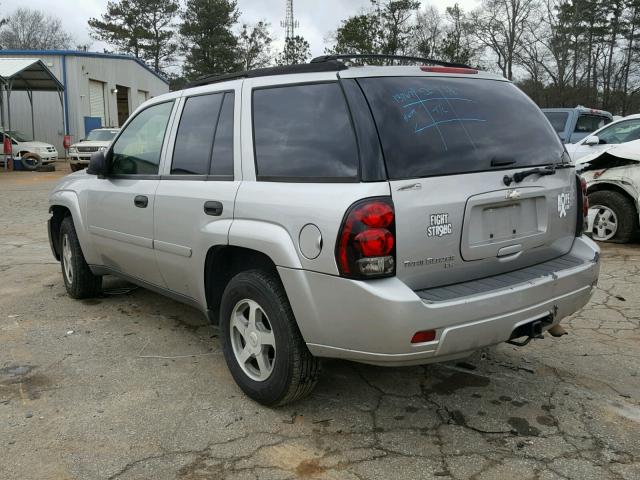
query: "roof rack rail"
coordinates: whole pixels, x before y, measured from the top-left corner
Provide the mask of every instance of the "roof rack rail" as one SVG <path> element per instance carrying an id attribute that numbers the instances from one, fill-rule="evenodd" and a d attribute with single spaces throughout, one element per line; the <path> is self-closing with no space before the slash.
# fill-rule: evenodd
<path id="1" fill-rule="evenodd" d="M 267 76 L 281 75 L 301 73 L 312 73 L 338 71 L 349 68 L 341 62 L 333 60 L 329 60 L 325 62 L 308 63 L 284 66 L 262 68 L 252 70 L 219 75 L 206 75 L 187 84 L 185 88 L 188 88 L 244 78 L 251 78 Z"/>
<path id="2" fill-rule="evenodd" d="M 473 68 L 468 65 L 460 63 L 448 62 L 427 58 L 412 56 L 378 54 L 377 54 L 338 54 L 334 55 L 326 55 L 313 58 L 310 63 L 319 63 L 342 60 L 355 59 L 389 59 L 428 63 L 429 64 L 447 67 L 464 68 Z"/>

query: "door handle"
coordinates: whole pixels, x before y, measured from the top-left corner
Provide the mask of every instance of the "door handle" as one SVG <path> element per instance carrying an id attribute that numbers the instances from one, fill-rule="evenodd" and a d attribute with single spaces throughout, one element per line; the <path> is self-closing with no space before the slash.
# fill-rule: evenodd
<path id="1" fill-rule="evenodd" d="M 221 202 L 217 201 L 207 201 L 204 205 L 204 213 L 211 216 L 219 216 L 222 214 L 223 210 L 223 205 Z"/>
<path id="2" fill-rule="evenodd" d="M 146 208 L 148 205 L 148 197 L 144 195 L 137 195 L 134 199 L 134 205 L 139 208 Z"/>

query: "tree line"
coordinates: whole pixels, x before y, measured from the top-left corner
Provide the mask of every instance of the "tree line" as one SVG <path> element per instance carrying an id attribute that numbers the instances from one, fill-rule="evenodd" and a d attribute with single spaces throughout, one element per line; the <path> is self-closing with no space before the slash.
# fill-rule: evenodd
<path id="1" fill-rule="evenodd" d="M 369 53 L 419 56 L 468 65 L 499 73 L 516 83 L 541 107 L 586 105 L 624 115 L 640 110 L 640 66 L 640 0 L 482 0 L 476 9 L 465 11 L 457 4 L 442 12 L 432 4 L 415 0 L 371 0 L 368 7 L 341 21 L 337 29 L 326 36 L 325 54 Z M 271 26 L 264 20 L 248 23 L 239 23 L 241 14 L 234 0 L 162 0 L 111 0 L 100 17 L 88 20 L 92 39 L 103 41 L 115 52 L 130 54 L 146 62 L 158 72 L 169 72 L 175 87 L 206 74 L 218 74 L 263 67 L 307 62 L 310 57 L 310 44 L 301 36 L 286 40 L 283 48 L 277 51 L 273 47 L 275 38 Z M 72 41 L 71 36 L 64 32 L 58 19 L 33 10 L 20 8 L 0 23 L 0 48 L 68 48 Z M 383 63 L 372 59 L 366 63 Z"/>

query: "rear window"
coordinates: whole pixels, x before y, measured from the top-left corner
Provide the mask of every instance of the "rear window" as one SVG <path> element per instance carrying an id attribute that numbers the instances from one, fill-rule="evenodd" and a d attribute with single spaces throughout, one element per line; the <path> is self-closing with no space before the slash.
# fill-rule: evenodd
<path id="1" fill-rule="evenodd" d="M 544 112 L 544 114 L 547 118 L 556 132 L 560 133 L 564 132 L 569 114 L 566 112 Z"/>
<path id="2" fill-rule="evenodd" d="M 558 137 L 536 105 L 513 84 L 501 81 L 472 79 L 421 77 L 382 77 L 358 79 L 370 103 L 380 136 L 390 179 L 399 179 L 473 172 L 502 168 L 508 163 L 510 168 L 548 164 L 561 161 L 564 149 Z"/>
<path id="3" fill-rule="evenodd" d="M 603 127 L 612 121 L 610 118 L 597 115 L 582 114 L 584 115 L 580 115 L 576 123 L 575 132 L 578 133 L 591 133 Z"/>
<path id="4" fill-rule="evenodd" d="M 253 116 L 255 151 L 257 175 L 259 180 L 331 180 L 342 181 L 357 178 L 359 161 L 355 136 L 344 96 L 339 85 L 334 83 L 311 84 L 258 89 L 253 91 Z"/>

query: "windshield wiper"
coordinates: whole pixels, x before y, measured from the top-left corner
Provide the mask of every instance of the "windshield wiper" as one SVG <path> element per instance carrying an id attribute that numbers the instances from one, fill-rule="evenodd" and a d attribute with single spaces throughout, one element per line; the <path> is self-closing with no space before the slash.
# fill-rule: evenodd
<path id="1" fill-rule="evenodd" d="M 550 175 L 555 175 L 557 168 L 554 164 L 546 167 L 538 167 L 516 173 L 512 176 L 506 175 L 503 178 L 503 182 L 506 186 L 510 186 L 513 183 L 519 183 L 527 177 L 533 175 L 545 176 Z"/>

